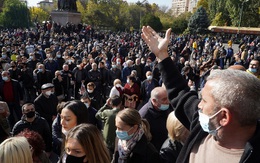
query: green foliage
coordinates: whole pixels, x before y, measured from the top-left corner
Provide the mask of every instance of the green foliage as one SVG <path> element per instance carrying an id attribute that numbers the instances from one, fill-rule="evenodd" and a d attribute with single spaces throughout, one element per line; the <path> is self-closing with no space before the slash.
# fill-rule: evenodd
<path id="1" fill-rule="evenodd" d="M 209 15 L 210 20 L 212 20 L 212 24 L 224 24 L 230 26 L 239 26 L 239 22 L 241 27 L 243 26 L 248 27 L 256 27 L 260 26 L 260 17 L 258 13 L 258 8 L 260 5 L 260 1 L 258 0 L 248 0 L 250 1 L 242 0 L 207 0 L 209 9 L 207 12 Z M 222 13 L 221 17 L 221 21 L 220 19 L 218 13 Z M 241 21 L 240 18 L 240 14 L 241 16 Z M 218 22 L 218 20 L 220 21 L 222 22 Z"/>
<path id="2" fill-rule="evenodd" d="M 19 0 L 6 0 L 4 3 L 3 11 L 1 14 L 1 24 L 5 27 L 9 28 L 28 27 L 30 24 L 30 16 L 29 11 L 26 5 L 26 4 L 21 3 Z"/>
<path id="3" fill-rule="evenodd" d="M 30 16 L 32 20 L 32 22 L 37 23 L 35 22 L 42 23 L 44 21 L 48 20 L 49 16 L 49 14 L 41 8 L 35 7 L 31 7 L 30 10 Z"/>
<path id="4" fill-rule="evenodd" d="M 199 0 L 197 4 L 197 8 L 202 7 L 207 11 L 208 11 L 208 5 L 209 7 L 208 2 L 208 0 Z"/>
<path id="5" fill-rule="evenodd" d="M 180 15 L 173 20 L 172 31 L 175 33 L 180 34 L 182 33 L 187 29 L 188 25 L 188 21 L 191 15 L 191 13 L 187 13 L 189 12 L 185 13 L 184 13 Z"/>
<path id="6" fill-rule="evenodd" d="M 217 13 L 215 18 L 213 20 L 211 24 L 211 25 L 216 26 L 225 26 L 226 24 L 225 19 L 223 17 L 221 12 L 219 13 Z"/>
<path id="7" fill-rule="evenodd" d="M 207 33 L 207 29 L 210 24 L 208 17 L 208 16 L 205 9 L 203 7 L 199 7 L 195 13 L 190 17 L 188 25 L 188 30 L 189 28 L 190 33 L 195 34 L 195 33 L 198 34 L 202 34 Z"/>
<path id="8" fill-rule="evenodd" d="M 155 31 L 161 31 L 163 28 L 162 24 L 159 17 L 156 16 L 151 14 L 148 14 L 144 16 L 141 20 L 141 24 L 142 26 L 146 26 L 148 25 L 152 27 Z"/>

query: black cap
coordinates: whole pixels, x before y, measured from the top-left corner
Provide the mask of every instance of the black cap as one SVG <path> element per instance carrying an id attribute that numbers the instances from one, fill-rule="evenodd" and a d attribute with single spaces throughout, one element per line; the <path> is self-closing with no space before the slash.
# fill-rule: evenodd
<path id="1" fill-rule="evenodd" d="M 41 87 L 41 90 L 44 90 L 49 88 L 53 88 L 55 86 L 51 83 L 45 83 L 47 84 L 43 84 Z"/>

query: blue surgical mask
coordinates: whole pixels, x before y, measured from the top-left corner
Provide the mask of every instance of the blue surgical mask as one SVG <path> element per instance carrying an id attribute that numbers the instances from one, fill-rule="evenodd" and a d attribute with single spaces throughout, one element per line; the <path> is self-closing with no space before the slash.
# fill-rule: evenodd
<path id="1" fill-rule="evenodd" d="M 8 78 L 9 77 L 5 76 L 1 78 L 5 81 L 9 80 L 8 79 Z"/>
<path id="2" fill-rule="evenodd" d="M 215 136 L 217 136 L 217 132 L 222 126 L 217 127 L 215 130 L 210 130 L 209 126 L 210 120 L 211 119 L 213 118 L 221 112 L 223 110 L 220 110 L 213 115 L 212 116 L 208 116 L 205 114 L 201 112 L 203 111 L 199 110 L 198 112 L 199 114 L 199 118 L 200 124 L 203 130 L 203 131 L 207 132 L 212 135 Z"/>
<path id="3" fill-rule="evenodd" d="M 169 106 L 169 104 L 160 104 L 162 105 L 158 108 L 162 111 L 168 110 Z"/>
<path id="4" fill-rule="evenodd" d="M 257 71 L 257 69 L 255 68 L 249 68 L 249 71 L 253 73 L 256 73 Z"/>
<path id="5" fill-rule="evenodd" d="M 134 127 L 132 127 L 127 131 L 120 131 L 116 130 L 116 134 L 119 139 L 124 140 L 128 140 L 132 138 L 133 134 L 129 135 L 128 136 L 128 132 Z"/>
<path id="6" fill-rule="evenodd" d="M 43 72 L 43 69 L 39 68 L 38 71 L 39 72 Z"/>
<path id="7" fill-rule="evenodd" d="M 113 67 L 114 69 L 118 67 L 116 65 L 112 65 L 112 69 Z"/>

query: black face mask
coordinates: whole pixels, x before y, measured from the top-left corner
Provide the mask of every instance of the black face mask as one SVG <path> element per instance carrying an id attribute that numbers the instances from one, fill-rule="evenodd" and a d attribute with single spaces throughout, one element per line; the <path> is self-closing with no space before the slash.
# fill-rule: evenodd
<path id="1" fill-rule="evenodd" d="M 31 111 L 27 113 L 25 113 L 25 114 L 27 118 L 31 118 L 35 116 L 35 111 Z"/>
<path id="2" fill-rule="evenodd" d="M 66 161 L 66 163 L 83 163 L 84 159 L 85 159 L 86 155 L 82 156 L 83 157 L 78 157 L 70 155 L 67 154 Z"/>

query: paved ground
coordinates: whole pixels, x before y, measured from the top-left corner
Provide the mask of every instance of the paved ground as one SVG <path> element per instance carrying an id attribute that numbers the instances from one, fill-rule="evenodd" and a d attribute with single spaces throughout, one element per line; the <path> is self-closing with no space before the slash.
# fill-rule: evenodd
<path id="1" fill-rule="evenodd" d="M 239 48 L 238 49 L 239 44 L 233 44 L 232 47 L 234 51 L 234 53 L 238 52 Z M 228 46 L 228 44 L 226 43 L 224 43 L 225 47 L 226 50 Z"/>

